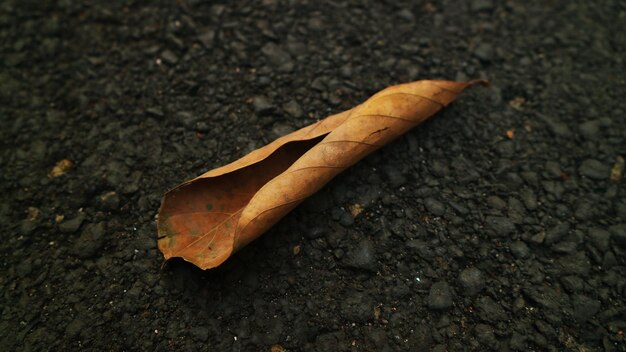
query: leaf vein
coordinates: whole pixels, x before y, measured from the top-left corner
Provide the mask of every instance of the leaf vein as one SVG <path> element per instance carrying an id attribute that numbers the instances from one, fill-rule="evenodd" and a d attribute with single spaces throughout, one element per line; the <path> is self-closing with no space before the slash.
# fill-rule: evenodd
<path id="1" fill-rule="evenodd" d="M 181 251 L 189 248 L 194 245 L 198 242 L 202 240 L 211 233 L 216 232 L 218 228 L 234 217 L 237 213 L 239 213 L 243 211 L 244 207 L 243 207 L 237 211 L 223 221 L 218 224 L 212 229 L 206 232 L 201 235 L 195 240 L 190 243 L 181 249 Z M 209 242 L 209 246 L 213 242 L 216 236 L 215 234 L 214 234 L 212 239 Z"/>

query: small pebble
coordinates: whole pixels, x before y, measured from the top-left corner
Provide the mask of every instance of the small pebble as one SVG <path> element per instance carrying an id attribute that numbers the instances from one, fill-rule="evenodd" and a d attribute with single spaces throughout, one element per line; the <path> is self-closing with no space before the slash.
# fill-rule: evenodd
<path id="1" fill-rule="evenodd" d="M 275 67 L 279 72 L 290 72 L 294 69 L 294 64 L 290 55 L 290 54 L 274 43 L 270 43 L 265 44 L 261 49 L 261 52 L 266 56 L 271 65 Z"/>
<path id="2" fill-rule="evenodd" d="M 572 137 L 573 134 L 567 124 L 559 121 L 555 118 L 543 115 L 539 115 L 546 123 L 553 134 L 558 137 L 565 137 L 567 138 Z"/>
<path id="3" fill-rule="evenodd" d="M 449 308 L 453 305 L 453 299 L 451 290 L 449 286 L 445 281 L 441 281 L 433 284 L 430 289 L 428 297 L 428 308 L 435 310 L 443 310 Z"/>
<path id="4" fill-rule="evenodd" d="M 411 11 L 407 9 L 403 9 L 397 13 L 398 17 L 404 20 L 409 22 L 413 22 L 415 19 L 415 17 Z"/>
<path id="5" fill-rule="evenodd" d="M 491 326 L 483 324 L 477 324 L 475 328 L 475 332 L 478 342 L 485 346 L 487 346 L 491 349 L 496 349 L 498 342 L 496 336 L 495 338 L 494 330 Z"/>
<path id="6" fill-rule="evenodd" d="M 572 299 L 572 306 L 574 309 L 573 317 L 579 322 L 582 323 L 587 321 L 591 318 L 600 310 L 601 306 L 601 302 L 597 300 L 581 295 L 574 295 Z"/>
<path id="7" fill-rule="evenodd" d="M 494 216 L 486 216 L 486 222 L 487 226 L 492 229 L 496 236 L 506 236 L 510 234 L 515 231 L 515 225 L 510 219 L 506 217 Z"/>
<path id="8" fill-rule="evenodd" d="M 375 254 L 375 249 L 374 244 L 371 240 L 364 239 L 358 243 L 356 247 L 348 253 L 346 260 L 346 264 L 351 267 L 355 268 L 374 272 L 377 268 Z"/>
<path id="9" fill-rule="evenodd" d="M 198 35 L 198 40 L 202 43 L 204 47 L 208 49 L 212 47 L 213 45 L 214 40 L 215 36 L 215 31 L 211 29 L 207 29 L 202 33 Z"/>
<path id="10" fill-rule="evenodd" d="M 72 219 L 64 221 L 60 224 L 59 225 L 59 230 L 63 233 L 73 233 L 77 231 L 79 229 L 85 218 L 85 215 L 81 213 L 80 212 L 77 216 Z"/>
<path id="11" fill-rule="evenodd" d="M 620 224 L 609 226 L 609 230 L 611 234 L 611 238 L 620 246 L 625 249 L 626 249 L 626 223 L 622 224 Z"/>
<path id="12" fill-rule="evenodd" d="M 479 269 L 474 267 L 470 267 L 463 270 L 460 274 L 458 279 L 460 284 L 463 288 L 463 293 L 469 296 L 473 296 L 479 293 L 485 286 L 485 278 L 483 273 Z"/>
<path id="13" fill-rule="evenodd" d="M 323 236 L 327 233 L 327 230 L 322 227 L 314 226 L 312 227 L 308 227 L 304 233 L 306 237 L 310 239 L 314 239 L 319 238 Z"/>
<path id="14" fill-rule="evenodd" d="M 442 216 L 445 212 L 445 205 L 439 201 L 435 199 L 431 198 L 427 198 L 425 201 L 425 205 L 428 211 L 434 215 L 438 216 Z"/>
<path id="15" fill-rule="evenodd" d="M 605 165 L 599 161 L 594 159 L 587 159 L 582 162 L 579 168 L 580 175 L 585 176 L 592 179 L 599 180 L 605 179 L 609 177 L 610 169 L 607 165 Z"/>
<path id="16" fill-rule="evenodd" d="M 554 243 L 558 241 L 566 235 L 570 229 L 570 224 L 566 222 L 557 225 L 551 228 L 550 230 L 546 231 L 545 244 L 549 245 Z"/>
<path id="17" fill-rule="evenodd" d="M 475 48 L 473 52 L 475 56 L 484 62 L 489 62 L 493 59 L 494 53 L 494 49 L 492 45 L 488 43 L 481 43 Z"/>
<path id="18" fill-rule="evenodd" d="M 290 101 L 284 104 L 283 106 L 283 110 L 293 117 L 302 117 L 304 113 L 299 104 L 294 100 L 290 100 Z"/>
<path id="19" fill-rule="evenodd" d="M 255 112 L 262 115 L 268 113 L 273 109 L 273 105 L 271 101 L 268 97 L 262 95 L 260 96 L 256 96 L 252 98 L 252 104 Z"/>
<path id="20" fill-rule="evenodd" d="M 530 249 L 529 248 L 524 242 L 520 241 L 514 241 L 510 246 L 511 253 L 516 257 L 520 259 L 523 259 L 528 257 L 530 253 Z"/>
<path id="21" fill-rule="evenodd" d="M 280 137 L 284 136 L 294 131 L 293 127 L 284 123 L 276 122 L 272 127 L 271 131 L 270 136 L 272 139 L 276 139 Z"/>
<path id="22" fill-rule="evenodd" d="M 79 257 L 84 259 L 92 257 L 98 254 L 99 252 L 105 244 L 106 239 L 105 234 L 105 228 L 104 223 L 102 223 L 88 225 L 82 232 L 80 237 L 76 240 L 72 249 L 71 253 Z"/>
<path id="23" fill-rule="evenodd" d="M 399 187 L 403 185 L 407 182 L 407 180 L 401 169 L 392 164 L 384 168 L 383 170 L 388 179 L 391 186 L 395 188 Z"/>
<path id="24" fill-rule="evenodd" d="M 476 12 L 485 11 L 489 11 L 493 10 L 494 6 L 493 0 L 472 0 L 470 3 L 470 7 L 472 11 Z"/>
<path id="25" fill-rule="evenodd" d="M 162 52 L 161 57 L 165 63 L 166 63 L 170 65 L 175 65 L 177 64 L 179 59 L 178 58 L 173 52 L 169 50 L 164 50 L 166 51 Z"/>
<path id="26" fill-rule="evenodd" d="M 600 122 L 597 120 L 591 120 L 593 121 L 588 121 L 583 123 L 579 125 L 579 131 L 583 137 L 590 140 L 594 140 L 598 138 L 599 137 L 600 129 Z"/>

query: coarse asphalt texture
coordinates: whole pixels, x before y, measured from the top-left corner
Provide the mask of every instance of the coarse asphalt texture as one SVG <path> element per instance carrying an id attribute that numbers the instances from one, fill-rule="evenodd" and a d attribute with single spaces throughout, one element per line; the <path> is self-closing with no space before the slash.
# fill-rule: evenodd
<path id="1" fill-rule="evenodd" d="M 2 201 L 0 205 L 0 351 L 626 351 L 626 181 L 620 176 L 626 151 L 626 4 L 622 1 L 547 0 L 395 1 L 74 1 L 5 0 L 0 5 L 0 169 Z M 228 163 L 286 133 L 353 106 L 388 85 L 420 79 L 485 79 L 493 82 L 488 88 L 474 87 L 434 118 L 352 167 L 286 217 L 270 231 L 215 270 L 203 271 L 178 259 L 165 264 L 156 246 L 155 216 L 164 191 L 207 170 Z M 68 168 L 53 168 L 64 159 Z"/>

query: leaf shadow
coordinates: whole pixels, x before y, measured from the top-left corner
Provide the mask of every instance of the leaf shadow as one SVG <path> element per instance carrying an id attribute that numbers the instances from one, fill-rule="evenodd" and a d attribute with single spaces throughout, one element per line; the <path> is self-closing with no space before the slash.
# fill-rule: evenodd
<path id="1" fill-rule="evenodd" d="M 161 284 L 163 288 L 170 292 L 169 298 L 177 302 L 179 308 L 209 318 L 226 318 L 237 311 L 246 310 L 252 306 L 262 280 L 264 285 L 275 278 L 276 268 L 270 263 L 274 260 L 289 260 L 267 248 L 263 239 L 255 241 L 236 253 L 220 266 L 209 270 L 203 270 L 194 265 L 179 258 L 174 258 L 166 262 L 161 272 Z M 276 231 L 270 230 L 264 237 L 280 236 Z"/>

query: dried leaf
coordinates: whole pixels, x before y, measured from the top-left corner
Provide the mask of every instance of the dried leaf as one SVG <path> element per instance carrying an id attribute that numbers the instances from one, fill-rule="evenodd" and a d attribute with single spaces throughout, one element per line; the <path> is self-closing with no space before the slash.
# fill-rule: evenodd
<path id="1" fill-rule="evenodd" d="M 621 156 L 617 156 L 616 158 L 616 162 L 613 166 L 611 170 L 610 179 L 613 183 L 619 183 L 622 177 L 625 166 L 625 161 L 623 157 Z"/>
<path id="2" fill-rule="evenodd" d="M 262 234 L 305 199 L 320 189 L 335 176 L 361 159 L 419 124 L 453 101 L 466 88 L 482 81 L 461 82 L 441 81 L 418 81 L 390 87 L 376 94 L 360 105 L 352 109 L 332 116 L 284 136 L 228 165 L 212 170 L 173 189 L 164 196 L 158 216 L 158 245 L 166 259 L 180 257 L 204 269 L 212 268 L 221 264 L 232 254 Z"/>
<path id="3" fill-rule="evenodd" d="M 30 221 L 36 221 L 40 214 L 40 210 L 38 208 L 34 207 L 28 207 L 28 215 L 27 220 Z"/>
<path id="4" fill-rule="evenodd" d="M 71 161 L 67 159 L 63 159 L 56 163 L 49 173 L 48 176 L 53 178 L 58 177 L 63 175 L 71 169 L 73 165 Z"/>
<path id="5" fill-rule="evenodd" d="M 356 218 L 364 209 L 362 205 L 360 204 L 354 204 L 348 207 L 351 214 L 353 218 Z"/>
<path id="6" fill-rule="evenodd" d="M 525 99 L 522 97 L 518 97 L 520 96 L 516 97 L 508 103 L 513 108 L 517 110 L 522 110 L 525 103 Z"/>
<path id="7" fill-rule="evenodd" d="M 280 345 L 275 345 L 271 346 L 270 352 L 286 352 L 286 349 Z"/>

